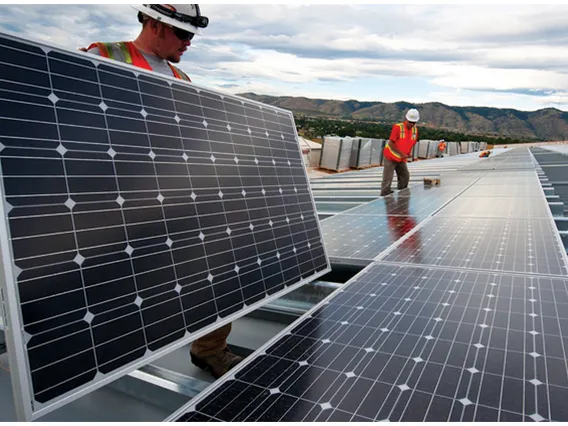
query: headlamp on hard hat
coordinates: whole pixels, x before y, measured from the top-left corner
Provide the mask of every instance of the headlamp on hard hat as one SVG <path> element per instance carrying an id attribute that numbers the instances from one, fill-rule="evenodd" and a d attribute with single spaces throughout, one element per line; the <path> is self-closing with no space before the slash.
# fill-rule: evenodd
<path id="1" fill-rule="evenodd" d="M 205 28 L 208 26 L 209 20 L 206 16 L 202 16 L 200 13 L 199 6 L 195 4 L 196 8 L 197 16 L 191 16 L 173 11 L 161 5 L 157 4 L 145 4 L 144 6 L 154 10 L 170 18 L 178 21 L 184 23 L 189 23 L 189 24 L 199 28 Z"/>

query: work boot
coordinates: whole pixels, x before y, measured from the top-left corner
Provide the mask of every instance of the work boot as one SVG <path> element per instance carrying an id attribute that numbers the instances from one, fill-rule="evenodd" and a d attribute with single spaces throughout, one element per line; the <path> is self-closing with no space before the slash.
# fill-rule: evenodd
<path id="1" fill-rule="evenodd" d="M 190 351 L 190 355 L 192 363 L 203 370 L 210 372 L 214 378 L 218 379 L 241 362 L 244 358 L 232 353 L 227 347 L 221 352 L 213 355 L 202 357 L 197 356 Z"/>

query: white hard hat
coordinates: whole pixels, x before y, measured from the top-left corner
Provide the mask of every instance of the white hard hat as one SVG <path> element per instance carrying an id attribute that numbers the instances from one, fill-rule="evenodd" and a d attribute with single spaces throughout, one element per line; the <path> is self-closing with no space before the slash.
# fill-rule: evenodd
<path id="1" fill-rule="evenodd" d="M 406 120 L 410 122 L 418 122 L 420 118 L 420 116 L 418 110 L 414 109 L 410 109 L 407 113 L 406 116 Z"/>
<path id="2" fill-rule="evenodd" d="M 145 15 L 164 23 L 172 26 L 198 35 L 202 35 L 201 28 L 206 28 L 210 20 L 201 14 L 199 5 L 195 4 L 168 5 L 150 4 L 143 5 L 133 5 L 132 7 Z"/>

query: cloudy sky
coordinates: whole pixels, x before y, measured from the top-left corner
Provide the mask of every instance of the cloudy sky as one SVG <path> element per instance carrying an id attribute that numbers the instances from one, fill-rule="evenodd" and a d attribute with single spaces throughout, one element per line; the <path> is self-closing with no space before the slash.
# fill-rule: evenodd
<path id="1" fill-rule="evenodd" d="M 252 92 L 263 94 L 391 102 L 402 100 L 415 103 L 436 101 L 455 106 L 489 106 L 533 110 L 552 106 L 568 112 L 568 5 L 370 5 L 207 5 L 200 6 L 211 21 L 203 36 L 196 38 L 180 64 L 196 83 L 233 93 Z M 0 5 L 0 29 L 72 49 L 98 41 L 133 40 L 140 30 L 135 11 L 129 5 Z"/>

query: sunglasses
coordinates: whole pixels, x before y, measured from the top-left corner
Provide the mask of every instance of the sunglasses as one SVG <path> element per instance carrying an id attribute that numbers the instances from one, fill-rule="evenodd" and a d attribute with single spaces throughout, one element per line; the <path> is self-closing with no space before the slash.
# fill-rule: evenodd
<path id="1" fill-rule="evenodd" d="M 143 5 L 157 11 L 162 14 L 176 20 L 184 23 L 188 23 L 196 27 L 201 28 L 205 28 L 208 26 L 209 20 L 207 17 L 200 15 L 199 6 L 195 4 L 197 12 L 197 16 L 194 17 L 176 12 L 172 11 L 167 8 L 157 4 L 152 4 L 148 5 Z"/>
<path id="2" fill-rule="evenodd" d="M 169 26 L 171 27 L 174 33 L 180 41 L 190 41 L 194 38 L 195 34 L 191 32 L 174 27 Z"/>

